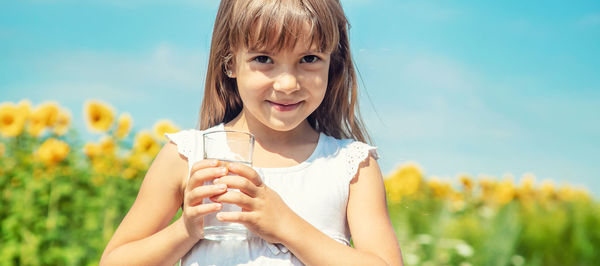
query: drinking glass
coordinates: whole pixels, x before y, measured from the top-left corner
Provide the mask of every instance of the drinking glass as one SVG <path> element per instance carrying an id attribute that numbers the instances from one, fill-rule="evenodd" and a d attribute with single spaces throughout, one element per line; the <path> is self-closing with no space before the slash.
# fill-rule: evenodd
<path id="1" fill-rule="evenodd" d="M 254 136 L 249 133 L 238 131 L 227 130 L 207 132 L 202 135 L 203 151 L 203 159 L 216 159 L 220 161 L 241 163 L 252 167 L 252 156 L 254 145 Z M 223 222 L 217 220 L 215 212 L 204 216 L 204 238 L 211 240 L 243 240 L 247 238 L 247 230 L 244 225 L 239 223 Z M 241 207 L 234 204 L 224 203 L 221 212 L 242 212 Z M 213 202 L 206 197 L 202 203 L 208 203 Z M 212 180 L 205 183 L 205 185 L 212 184 Z M 238 191 L 237 189 L 227 189 Z"/>

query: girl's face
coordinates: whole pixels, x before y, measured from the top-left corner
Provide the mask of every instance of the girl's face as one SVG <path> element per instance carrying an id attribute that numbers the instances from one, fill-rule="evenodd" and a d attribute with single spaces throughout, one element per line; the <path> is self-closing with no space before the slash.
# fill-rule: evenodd
<path id="1" fill-rule="evenodd" d="M 236 78 L 240 97 L 243 103 L 243 111 L 249 119 L 256 120 L 273 130 L 282 131 L 288 131 L 297 127 L 321 104 L 327 88 L 330 53 L 319 52 L 316 46 L 310 47 L 305 45 L 308 41 L 299 39 L 294 48 L 290 49 L 283 48 L 280 52 L 262 51 L 245 48 L 238 50 L 235 54 L 233 73 L 232 77 Z"/>

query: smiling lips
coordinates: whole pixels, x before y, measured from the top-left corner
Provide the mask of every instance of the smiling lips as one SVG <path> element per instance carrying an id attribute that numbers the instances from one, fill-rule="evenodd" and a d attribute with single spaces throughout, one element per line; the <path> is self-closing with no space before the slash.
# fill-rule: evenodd
<path id="1" fill-rule="evenodd" d="M 301 102 L 286 104 L 281 103 L 277 103 L 270 101 L 268 101 L 269 103 L 275 110 L 280 111 L 291 111 L 295 109 L 299 106 Z"/>

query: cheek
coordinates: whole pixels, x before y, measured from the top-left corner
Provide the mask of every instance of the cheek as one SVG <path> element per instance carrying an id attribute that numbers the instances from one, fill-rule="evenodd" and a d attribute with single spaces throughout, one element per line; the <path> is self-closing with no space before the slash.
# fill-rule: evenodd
<path id="1" fill-rule="evenodd" d="M 244 78 L 238 78 L 237 81 L 238 91 L 241 98 L 244 103 L 244 105 L 253 104 L 256 102 L 256 99 L 263 97 L 265 92 L 264 87 L 264 82 L 262 78 L 258 77 L 254 77 L 244 76 Z"/>
<path id="2" fill-rule="evenodd" d="M 321 99 L 321 101 L 324 97 L 326 93 L 328 84 L 328 76 L 326 72 L 325 74 L 321 75 L 315 79 L 314 84 L 315 91 L 315 95 Z"/>
<path id="3" fill-rule="evenodd" d="M 260 88 L 269 83 L 269 77 L 259 70 L 254 70 L 245 66 L 244 68 L 240 69 L 237 75 L 237 79 L 238 87 L 242 89 L 255 90 Z"/>
<path id="4" fill-rule="evenodd" d="M 252 104 L 255 100 L 253 99 L 257 97 L 256 93 L 252 93 L 252 90 L 249 89 L 242 84 L 239 84 L 238 82 L 238 92 L 242 101 L 243 105 L 248 105 L 248 104 L 252 105 Z"/>

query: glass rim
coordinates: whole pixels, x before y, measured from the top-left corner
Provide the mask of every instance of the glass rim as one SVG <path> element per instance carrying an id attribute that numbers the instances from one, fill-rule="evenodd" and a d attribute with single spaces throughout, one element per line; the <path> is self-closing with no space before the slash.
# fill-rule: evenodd
<path id="1" fill-rule="evenodd" d="M 209 136 L 210 134 L 217 133 L 235 133 L 244 134 L 250 137 L 251 142 L 253 143 L 255 140 L 255 136 L 252 134 L 248 132 L 236 130 L 214 130 L 209 132 L 204 132 L 202 135 L 204 139 L 205 136 Z"/>

